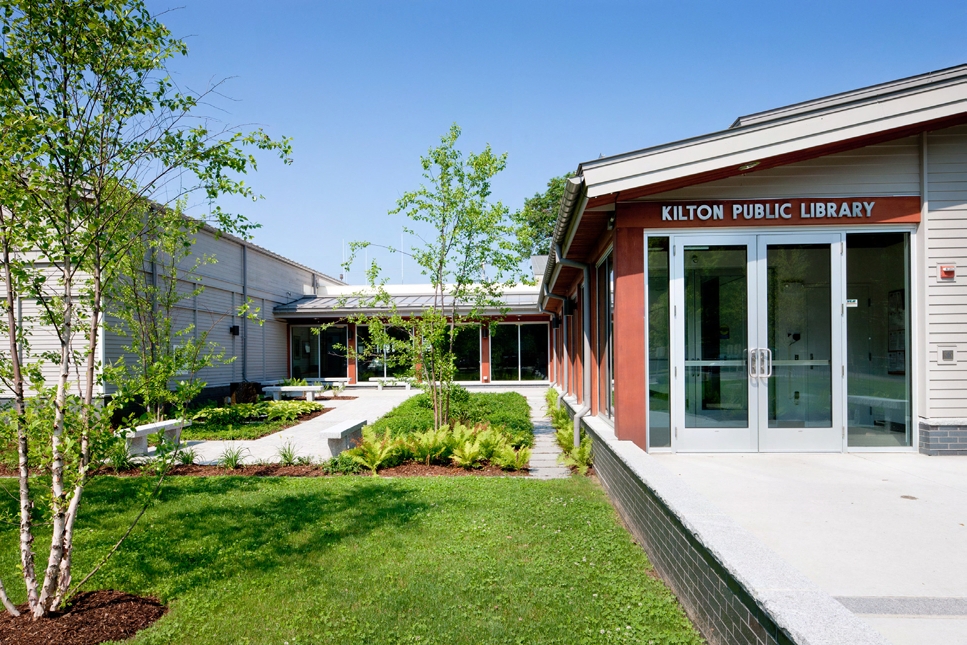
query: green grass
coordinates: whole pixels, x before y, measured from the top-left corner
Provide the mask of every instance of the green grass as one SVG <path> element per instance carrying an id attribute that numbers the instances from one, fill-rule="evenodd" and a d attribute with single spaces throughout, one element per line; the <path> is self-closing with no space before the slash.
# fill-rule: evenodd
<path id="1" fill-rule="evenodd" d="M 516 447 L 533 445 L 533 425 L 530 419 L 530 409 L 525 397 L 516 392 L 496 393 L 469 393 L 461 389 L 458 397 L 451 405 L 451 416 L 453 420 L 469 425 L 486 422 L 504 428 L 512 436 L 512 442 Z M 389 431 L 392 436 L 397 437 L 416 432 L 422 432 L 433 428 L 433 417 L 432 404 L 428 394 L 424 393 L 407 400 L 389 412 L 374 423 L 372 428 L 378 433 Z"/>
<path id="2" fill-rule="evenodd" d="M 653 576 L 645 555 L 619 523 L 599 486 L 585 477 L 545 482 L 516 478 L 298 478 L 175 478 L 126 544 L 91 586 L 158 596 L 172 608 L 164 618 L 130 642 L 142 645 L 160 643 L 226 644 L 405 643 L 702 643 L 669 591 Z M 131 478 L 103 478 L 89 487 L 77 539 L 76 578 L 117 538 L 134 512 L 136 490 L 146 482 Z M 0 572 L 16 603 L 25 600 L 17 574 L 16 526 L 5 525 L 0 533 Z M 4 495 L 1 503 L 12 514 L 16 501 Z"/>

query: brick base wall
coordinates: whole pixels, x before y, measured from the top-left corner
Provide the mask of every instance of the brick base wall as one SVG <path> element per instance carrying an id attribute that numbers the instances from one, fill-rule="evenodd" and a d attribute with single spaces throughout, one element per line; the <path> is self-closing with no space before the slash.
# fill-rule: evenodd
<path id="1" fill-rule="evenodd" d="M 960 455 L 967 455 L 967 426 L 933 425 L 921 423 L 919 427 L 919 451 L 924 454 L 935 456 Z"/>
<path id="2" fill-rule="evenodd" d="M 777 645 L 794 643 L 754 601 L 750 595 L 692 535 L 658 498 L 589 427 L 593 443 L 594 468 L 621 516 L 648 555 L 656 569 L 677 596 L 692 621 L 712 645 Z"/>

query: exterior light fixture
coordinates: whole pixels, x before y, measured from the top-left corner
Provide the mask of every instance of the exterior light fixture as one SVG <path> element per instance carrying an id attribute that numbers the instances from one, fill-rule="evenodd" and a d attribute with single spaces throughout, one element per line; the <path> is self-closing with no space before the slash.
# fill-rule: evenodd
<path id="1" fill-rule="evenodd" d="M 738 171 L 742 172 L 750 170 L 760 165 L 761 161 L 756 161 L 739 166 Z"/>

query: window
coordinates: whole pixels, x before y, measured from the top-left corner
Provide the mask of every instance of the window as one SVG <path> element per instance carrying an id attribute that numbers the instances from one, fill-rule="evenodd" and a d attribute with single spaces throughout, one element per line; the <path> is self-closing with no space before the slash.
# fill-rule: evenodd
<path id="1" fill-rule="evenodd" d="M 599 405 L 600 413 L 612 418 L 614 414 L 613 402 L 614 398 L 613 357 L 613 313 L 614 309 L 613 288 L 613 254 L 609 254 L 597 269 L 597 332 L 598 354 L 600 358 L 599 377 Z"/>
<path id="2" fill-rule="evenodd" d="M 458 381 L 480 381 L 480 331 L 478 326 L 466 326 L 458 329 L 454 342 L 454 352 L 455 370 L 454 379 Z"/>
<path id="3" fill-rule="evenodd" d="M 293 378 L 347 378 L 347 360 L 345 347 L 347 343 L 347 328 L 343 326 L 334 326 L 314 334 L 312 326 L 291 326 L 290 333 L 291 373 Z"/>
<path id="4" fill-rule="evenodd" d="M 497 325 L 492 329 L 490 346 L 491 364 L 491 381 L 510 381 L 547 380 L 549 355 L 548 340 L 548 327 L 546 323 L 506 323 Z"/>
<path id="5" fill-rule="evenodd" d="M 367 347 L 371 341 L 368 326 L 357 326 L 357 382 L 363 382 L 373 378 L 400 377 L 407 376 L 410 372 L 410 366 L 393 360 L 395 354 L 386 347 L 370 347 L 368 352 Z M 396 328 L 389 328 L 388 333 L 391 338 L 403 341 L 409 340 L 409 336 L 407 330 Z"/>
<path id="6" fill-rule="evenodd" d="M 847 407 L 848 447 L 887 447 L 910 446 L 912 441 L 910 351 L 910 330 L 909 233 L 865 233 L 846 235 L 847 295 Z"/>
<path id="7" fill-rule="evenodd" d="M 647 325 L 648 337 L 647 348 L 648 356 L 647 360 L 648 426 L 649 448 L 671 447 L 670 416 L 670 320 L 669 297 L 669 237 L 649 237 L 647 241 L 647 298 L 648 314 Z"/>

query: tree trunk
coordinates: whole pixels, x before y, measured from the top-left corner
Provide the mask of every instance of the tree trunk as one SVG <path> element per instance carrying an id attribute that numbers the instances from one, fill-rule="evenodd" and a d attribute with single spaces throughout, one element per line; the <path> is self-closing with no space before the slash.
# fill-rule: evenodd
<path id="1" fill-rule="evenodd" d="M 49 559 L 38 604 L 34 611 L 34 617 L 41 617 L 52 609 L 60 573 L 60 566 L 64 556 L 66 523 L 64 480 L 63 474 L 64 462 L 61 450 L 61 440 L 65 429 L 67 392 L 70 368 L 73 306 L 72 279 L 69 259 L 65 259 L 63 271 L 63 311 L 64 317 L 60 339 L 60 366 L 55 401 L 55 412 L 51 445 L 52 451 L 52 479 L 51 486 L 52 500 L 51 509 L 53 526 Z"/>
<path id="2" fill-rule="evenodd" d="M 11 359 L 14 401 L 14 409 L 18 449 L 18 465 L 20 520 L 20 534 L 19 539 L 22 571 L 30 608 L 36 607 L 38 602 L 38 592 L 34 561 L 31 504 L 29 484 L 29 465 L 28 438 L 25 418 L 25 393 L 18 339 L 19 333 L 15 311 L 17 290 L 14 284 L 10 262 L 11 258 L 10 241 L 5 232 L 3 243 L 3 255 L 4 277 L 7 286 L 6 299 L 9 351 Z"/>

